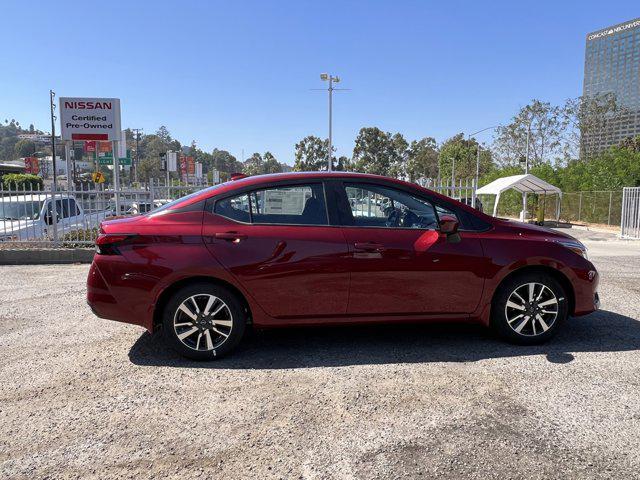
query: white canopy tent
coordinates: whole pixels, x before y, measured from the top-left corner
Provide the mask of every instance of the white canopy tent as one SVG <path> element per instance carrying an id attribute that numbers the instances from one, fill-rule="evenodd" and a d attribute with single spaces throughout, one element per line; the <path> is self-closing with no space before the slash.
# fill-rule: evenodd
<path id="1" fill-rule="evenodd" d="M 476 195 L 488 194 L 492 195 L 496 195 L 493 211 L 493 216 L 497 216 L 497 208 L 501 193 L 508 190 L 512 189 L 520 192 L 524 195 L 528 193 L 543 194 L 557 194 L 560 201 L 562 197 L 562 191 L 557 187 L 531 174 L 524 174 L 499 178 L 492 182 L 480 188 L 476 191 Z M 559 220 L 560 210 L 560 205 L 558 199 L 556 202 L 556 220 Z"/>

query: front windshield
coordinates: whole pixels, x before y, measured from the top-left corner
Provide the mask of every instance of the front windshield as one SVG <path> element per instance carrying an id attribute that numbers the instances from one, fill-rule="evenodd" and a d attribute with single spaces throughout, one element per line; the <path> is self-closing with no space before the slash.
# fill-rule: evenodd
<path id="1" fill-rule="evenodd" d="M 22 201 L 16 202 L 2 201 L 0 198 L 0 220 L 34 220 L 39 218 L 43 205 L 43 201 Z"/>

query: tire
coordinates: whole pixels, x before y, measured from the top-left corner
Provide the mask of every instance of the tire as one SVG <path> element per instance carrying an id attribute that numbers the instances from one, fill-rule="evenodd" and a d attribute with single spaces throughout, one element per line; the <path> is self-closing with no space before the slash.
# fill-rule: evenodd
<path id="1" fill-rule="evenodd" d="M 510 342 L 523 345 L 532 345 L 545 342 L 555 335 L 557 331 L 568 316 L 568 299 L 562 286 L 553 276 L 542 273 L 522 273 L 506 280 L 495 293 L 492 305 L 491 328 L 500 336 Z M 532 296 L 530 289 L 534 284 Z"/>
<path id="2" fill-rule="evenodd" d="M 162 319 L 164 338 L 169 345 L 182 356 L 195 360 L 214 360 L 225 356 L 235 348 L 244 335 L 247 317 L 242 304 L 235 294 L 223 287 L 204 282 L 198 282 L 186 286 L 177 291 L 166 304 Z"/>

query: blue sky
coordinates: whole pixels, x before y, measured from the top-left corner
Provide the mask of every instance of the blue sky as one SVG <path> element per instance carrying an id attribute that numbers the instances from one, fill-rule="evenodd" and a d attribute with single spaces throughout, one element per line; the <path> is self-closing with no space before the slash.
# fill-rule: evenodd
<path id="1" fill-rule="evenodd" d="M 183 144 L 195 140 L 202 149 L 223 148 L 238 156 L 271 150 L 281 162 L 293 163 L 294 144 L 308 134 L 327 136 L 327 93 L 309 90 L 324 87 L 318 76 L 323 70 L 341 76 L 342 86 L 353 90 L 334 94 L 334 142 L 338 155 L 351 155 L 354 139 L 361 126 L 373 126 L 404 134 L 408 140 L 433 135 L 439 142 L 460 131 L 467 133 L 506 121 L 533 97 L 558 102 L 581 94 L 585 35 L 591 31 L 640 16 L 638 1 L 443 1 L 241 1 L 29 2 L 4 0 L 0 6 L 0 30 L 3 44 L 0 55 L 0 116 L 48 130 L 48 89 L 53 88 L 59 96 L 121 97 L 123 127 L 139 127 L 152 134 L 163 123 Z"/>

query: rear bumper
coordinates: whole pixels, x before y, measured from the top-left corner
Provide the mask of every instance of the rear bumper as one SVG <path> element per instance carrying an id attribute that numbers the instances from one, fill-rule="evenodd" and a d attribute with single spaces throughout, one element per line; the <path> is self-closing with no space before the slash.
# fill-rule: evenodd
<path id="1" fill-rule="evenodd" d="M 116 300 L 102 274 L 99 267 L 94 257 L 94 261 L 91 265 L 87 280 L 87 303 L 93 313 L 100 318 L 122 322 L 142 326 L 152 331 L 152 322 L 149 317 L 146 306 L 148 305 L 147 299 L 141 295 L 136 299 L 132 299 L 127 294 L 126 298 L 119 298 L 120 301 Z M 142 310 L 145 314 L 136 313 L 137 310 Z"/>

